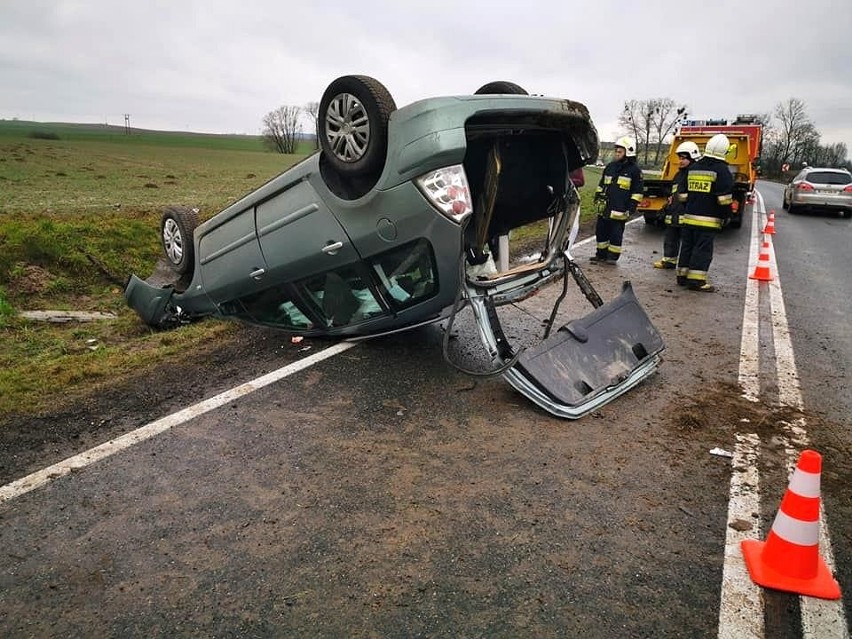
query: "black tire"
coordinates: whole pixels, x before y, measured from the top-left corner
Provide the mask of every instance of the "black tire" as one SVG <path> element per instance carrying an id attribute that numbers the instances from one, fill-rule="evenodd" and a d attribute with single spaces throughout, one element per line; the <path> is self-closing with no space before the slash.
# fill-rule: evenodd
<path id="1" fill-rule="evenodd" d="M 788 205 L 787 209 L 789 214 L 793 215 L 798 214 L 799 210 L 791 201 Z"/>
<path id="2" fill-rule="evenodd" d="M 506 81 L 494 81 L 486 84 L 479 88 L 475 93 L 476 95 L 491 94 L 527 95 L 530 94 L 520 86 L 514 83 Z"/>
<path id="3" fill-rule="evenodd" d="M 160 233 L 161 244 L 166 258 L 173 270 L 182 275 L 193 272 L 194 266 L 194 231 L 199 223 L 197 210 L 181 206 L 171 206 L 166 208 L 161 218 Z"/>
<path id="4" fill-rule="evenodd" d="M 731 218 L 730 222 L 730 226 L 734 229 L 740 229 L 742 225 L 742 218 L 739 214 L 738 216 L 734 217 Z"/>
<path id="5" fill-rule="evenodd" d="M 782 194 L 782 205 L 781 205 L 783 210 L 787 210 L 788 208 L 788 206 L 785 194 Z"/>
<path id="6" fill-rule="evenodd" d="M 320 102 L 317 121 L 317 134 L 323 154 L 329 165 L 342 176 L 351 177 L 379 174 L 385 164 L 388 140 L 388 123 L 390 114 L 397 109 L 393 98 L 383 85 L 370 76 L 341 76 L 330 84 L 324 93 Z M 353 130 L 353 121 L 359 123 Z"/>

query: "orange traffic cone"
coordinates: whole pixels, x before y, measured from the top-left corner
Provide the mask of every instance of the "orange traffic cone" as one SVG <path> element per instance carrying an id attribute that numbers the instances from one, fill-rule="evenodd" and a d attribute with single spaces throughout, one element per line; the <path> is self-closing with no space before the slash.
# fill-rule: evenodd
<path id="1" fill-rule="evenodd" d="M 834 578 L 819 553 L 819 528 L 821 455 L 814 450 L 804 450 L 801 456 L 766 541 L 748 540 L 741 541 L 741 549 L 752 580 L 761 586 L 826 599 L 839 599 L 841 595 L 839 584 Z"/>
<path id="2" fill-rule="evenodd" d="M 755 279 L 761 281 L 772 281 L 770 266 L 769 245 L 769 241 L 764 241 L 762 246 L 757 265 L 753 274 L 748 277 L 751 279 Z"/>
<path id="3" fill-rule="evenodd" d="M 762 233 L 773 235 L 771 234 L 775 234 L 775 214 L 774 210 L 769 213 L 767 223 Z"/>

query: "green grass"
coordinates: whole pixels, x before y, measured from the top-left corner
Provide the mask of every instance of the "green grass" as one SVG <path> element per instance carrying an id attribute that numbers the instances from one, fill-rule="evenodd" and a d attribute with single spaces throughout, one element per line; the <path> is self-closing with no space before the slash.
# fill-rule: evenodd
<path id="1" fill-rule="evenodd" d="M 172 203 L 199 207 L 205 219 L 301 159 L 304 155 L 287 156 L 265 151 L 258 140 L 240 140 L 235 136 L 211 136 L 149 132 L 132 136 L 76 125 L 45 125 L 0 121 L 0 415 L 36 413 L 59 400 L 93 391 L 102 381 L 142 372 L 187 350 L 202 351 L 212 342 L 235 332 L 235 324 L 213 321 L 196 323 L 180 331 L 156 332 L 143 325 L 123 301 L 123 281 L 129 273 L 149 274 L 160 254 L 158 231 L 161 209 Z M 17 311 L 40 309 L 107 311 L 117 314 L 116 321 L 57 325 L 22 320 Z M 55 131 L 60 140 L 29 137 L 33 130 Z"/>

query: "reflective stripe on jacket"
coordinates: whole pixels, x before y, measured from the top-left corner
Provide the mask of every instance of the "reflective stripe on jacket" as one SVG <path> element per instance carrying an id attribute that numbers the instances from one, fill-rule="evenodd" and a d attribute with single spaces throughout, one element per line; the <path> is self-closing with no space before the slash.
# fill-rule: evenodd
<path id="1" fill-rule="evenodd" d="M 634 213 L 643 196 L 643 180 L 641 171 L 635 162 L 624 159 L 610 162 L 605 168 L 600 181 L 596 189 L 596 194 L 604 194 L 606 198 L 605 211 L 604 216 L 619 221 L 626 221 L 630 214 Z"/>
<path id="2" fill-rule="evenodd" d="M 723 220 L 729 217 L 732 199 L 733 177 L 726 162 L 713 158 L 703 157 L 688 168 L 686 178 L 678 186 L 678 201 L 684 205 L 684 211 L 680 217 L 681 224 L 709 229 L 721 229 Z"/>

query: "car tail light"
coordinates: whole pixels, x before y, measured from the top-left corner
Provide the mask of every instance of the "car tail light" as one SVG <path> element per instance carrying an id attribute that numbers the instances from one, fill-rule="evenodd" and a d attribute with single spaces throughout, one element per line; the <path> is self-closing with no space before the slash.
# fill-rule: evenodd
<path id="1" fill-rule="evenodd" d="M 456 222 L 460 223 L 473 212 L 472 199 L 470 190 L 464 169 L 462 165 L 455 165 L 431 171 L 415 179 L 415 183 L 433 205 L 449 218 Z"/>
<path id="2" fill-rule="evenodd" d="M 852 184 L 850 184 L 843 189 L 844 192 L 852 192 Z"/>
<path id="3" fill-rule="evenodd" d="M 797 188 L 802 191 L 814 191 L 814 187 L 812 185 L 803 182 L 798 185 Z"/>
<path id="4" fill-rule="evenodd" d="M 739 208 L 739 201 L 737 200 L 733 200 L 731 204 L 731 208 L 734 213 L 738 212 Z"/>
<path id="5" fill-rule="evenodd" d="M 639 206 L 641 208 L 646 208 L 650 207 L 651 201 L 647 198 L 642 200 Z"/>

